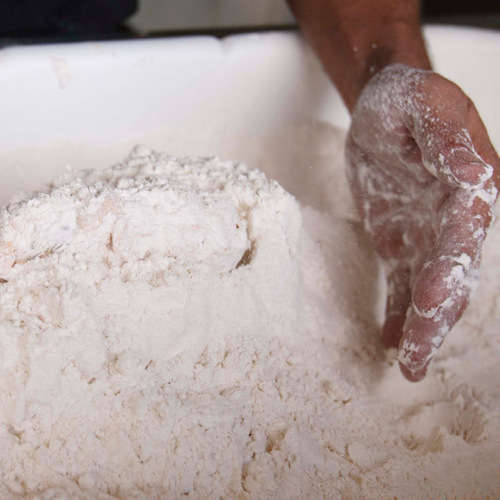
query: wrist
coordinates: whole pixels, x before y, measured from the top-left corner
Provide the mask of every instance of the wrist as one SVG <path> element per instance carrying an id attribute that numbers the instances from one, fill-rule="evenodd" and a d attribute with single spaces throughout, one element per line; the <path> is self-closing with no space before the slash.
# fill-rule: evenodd
<path id="1" fill-rule="evenodd" d="M 352 112 L 358 98 L 366 84 L 375 74 L 388 65 L 399 63 L 421 69 L 430 69 L 430 63 L 426 51 L 420 28 L 419 15 L 419 0 L 287 0 L 295 14 L 304 34 L 319 57 L 327 74 L 339 90 L 348 109 Z"/>
<path id="2" fill-rule="evenodd" d="M 379 36 L 374 35 L 367 40 L 366 33 L 360 40 L 356 50 L 353 49 L 355 64 L 358 76 L 357 85 L 361 91 L 372 77 L 387 66 L 399 63 L 418 69 L 431 70 L 431 65 L 418 22 L 413 25 L 400 21 L 396 21 L 386 28 L 388 34 L 383 33 Z"/>
<path id="3" fill-rule="evenodd" d="M 386 67 L 398 63 L 414 68 L 428 70 L 432 68 L 425 46 L 418 20 L 386 20 L 386 24 L 372 25 L 369 30 L 365 27 L 348 25 L 339 27 L 339 37 L 345 41 L 347 47 L 352 47 L 351 64 L 353 69 L 350 80 L 342 92 L 344 101 L 351 112 L 365 86 L 371 78 Z"/>

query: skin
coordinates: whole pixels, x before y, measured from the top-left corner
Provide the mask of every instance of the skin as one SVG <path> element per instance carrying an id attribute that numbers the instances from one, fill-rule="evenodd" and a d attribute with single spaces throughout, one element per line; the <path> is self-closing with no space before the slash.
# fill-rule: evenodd
<path id="1" fill-rule="evenodd" d="M 460 318 L 468 305 L 478 274 L 482 245 L 494 217 L 494 205 L 500 185 L 500 161 L 473 103 L 458 86 L 432 71 L 420 29 L 418 0 L 288 0 L 306 38 L 318 55 L 326 72 L 337 87 L 352 117 L 347 143 L 348 174 L 353 195 L 375 247 L 385 264 L 388 286 L 386 314 L 381 336 L 384 346 L 398 348 L 401 372 L 411 381 L 421 381 L 445 336 Z"/>

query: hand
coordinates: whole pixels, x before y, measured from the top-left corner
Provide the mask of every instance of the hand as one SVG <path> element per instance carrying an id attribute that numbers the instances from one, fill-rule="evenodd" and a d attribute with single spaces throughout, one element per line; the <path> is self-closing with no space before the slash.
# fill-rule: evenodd
<path id="1" fill-rule="evenodd" d="M 424 377 L 428 366 L 448 332 L 459 319 L 467 306 L 477 280 L 482 244 L 494 217 L 493 213 L 500 176 L 500 161 L 489 139 L 483 124 L 472 102 L 456 85 L 435 73 L 411 68 L 400 63 L 385 68 L 371 79 L 363 91 L 354 109 L 347 144 L 348 173 L 353 195 L 366 227 L 386 267 L 388 290 L 385 320 L 382 333 L 384 346 L 400 348 L 398 358 L 402 372 L 409 380 L 418 381 Z"/>

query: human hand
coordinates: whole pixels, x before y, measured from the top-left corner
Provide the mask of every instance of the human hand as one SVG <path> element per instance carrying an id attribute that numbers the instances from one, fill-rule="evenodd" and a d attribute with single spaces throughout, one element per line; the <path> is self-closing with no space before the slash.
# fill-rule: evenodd
<path id="1" fill-rule="evenodd" d="M 494 206 L 500 181 L 500 160 L 489 139 L 484 126 L 472 102 L 456 85 L 435 73 L 411 68 L 400 63 L 385 68 L 372 78 L 363 91 L 354 109 L 347 144 L 348 174 L 355 201 L 386 269 L 388 289 L 385 320 L 382 333 L 384 346 L 400 348 L 398 358 L 402 372 L 411 381 L 421 380 L 447 333 L 460 318 L 468 304 L 477 279 L 483 241 L 494 217 Z"/>

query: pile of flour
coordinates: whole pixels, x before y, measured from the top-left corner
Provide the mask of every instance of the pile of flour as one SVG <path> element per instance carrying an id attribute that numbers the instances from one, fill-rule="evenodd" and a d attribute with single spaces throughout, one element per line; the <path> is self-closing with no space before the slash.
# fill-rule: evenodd
<path id="1" fill-rule="evenodd" d="M 475 302 L 443 347 L 424 382 L 415 385 L 404 380 L 394 362 L 387 359 L 378 342 L 381 299 L 380 268 L 358 220 L 331 215 L 325 193 L 322 211 L 302 206 L 276 182 L 240 164 L 215 159 L 173 158 L 138 146 L 124 162 L 105 171 L 68 172 L 45 192 L 19 196 L 0 215 L 0 498 L 64 498 L 326 498 L 423 497 L 484 498 L 500 495 L 500 386 L 500 344 L 495 325 L 500 324 L 500 266 L 498 259 L 499 229 L 493 227 L 484 255 L 485 274 Z M 332 205 L 347 197 L 344 185 Z"/>

